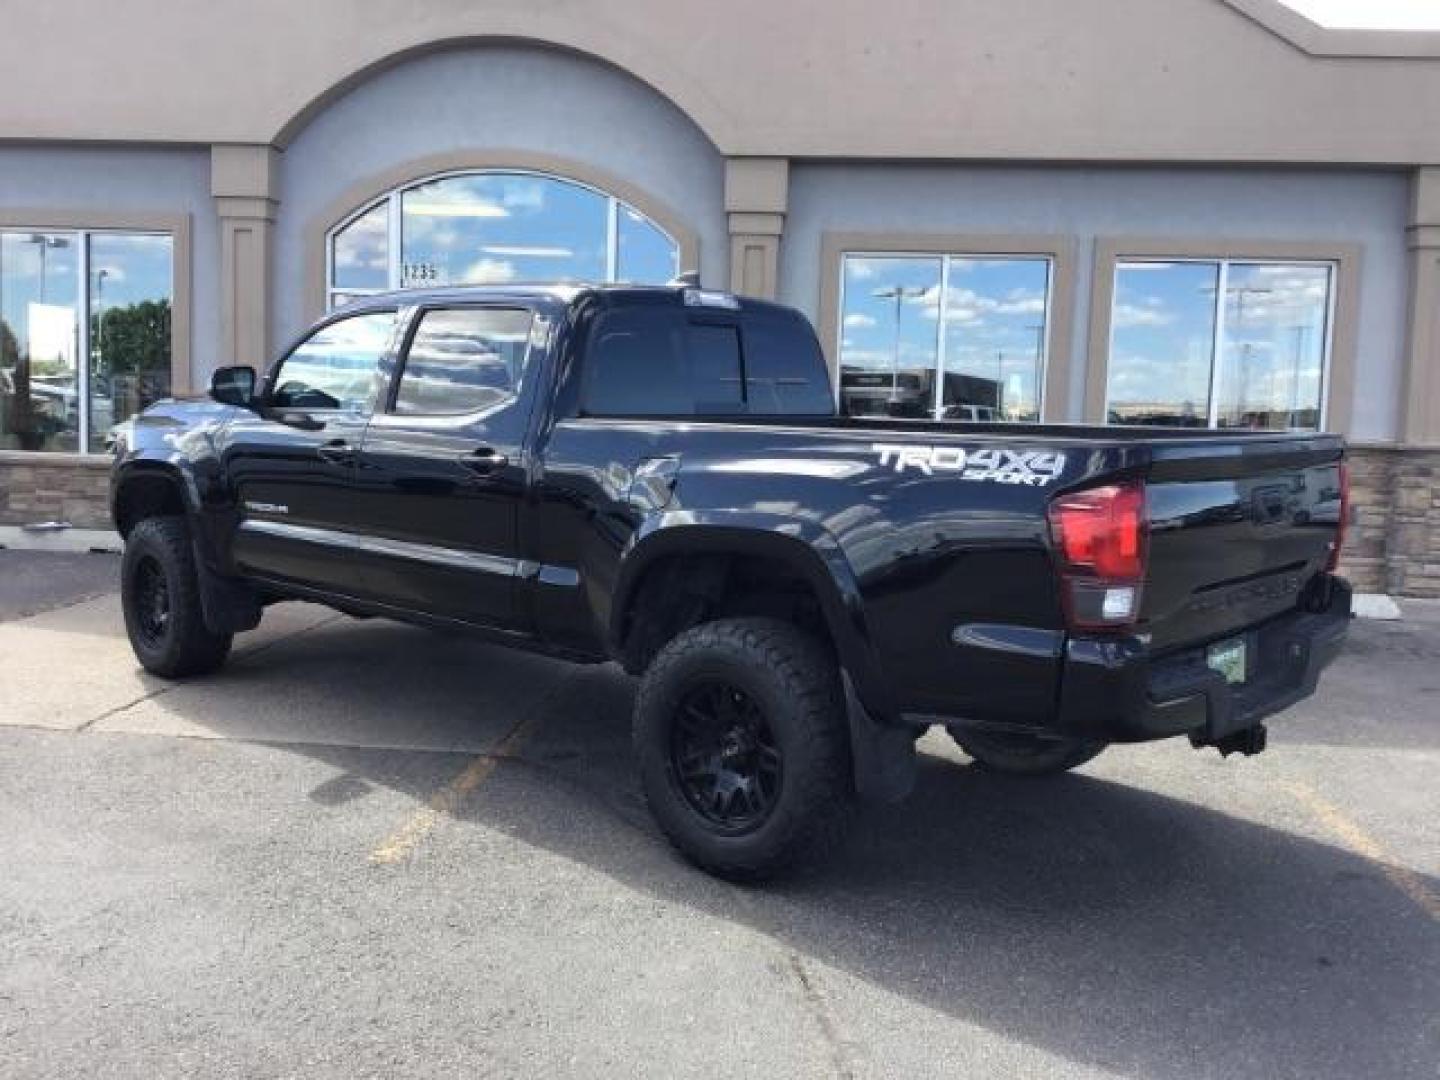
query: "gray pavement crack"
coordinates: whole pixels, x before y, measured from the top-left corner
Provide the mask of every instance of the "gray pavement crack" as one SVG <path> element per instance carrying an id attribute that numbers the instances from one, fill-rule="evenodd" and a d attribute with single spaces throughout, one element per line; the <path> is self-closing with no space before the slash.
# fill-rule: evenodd
<path id="1" fill-rule="evenodd" d="M 802 957 L 796 951 L 787 954 L 788 966 L 798 985 L 803 999 L 823 1037 L 835 1076 L 841 1080 L 854 1080 L 856 1072 L 852 1062 L 853 1050 L 849 1041 L 844 1038 L 837 1020 L 817 982 L 806 966 Z"/>
<path id="2" fill-rule="evenodd" d="M 184 684 L 177 682 L 170 682 L 156 687 L 132 700 L 100 713 L 71 730 L 77 734 L 88 732 L 97 724 L 111 717 L 124 712 L 144 702 L 163 696 Z M 281 643 L 291 641 L 315 630 L 329 626 L 345 616 L 336 613 L 312 624 L 238 652 L 233 659 L 235 663 L 243 663 Z"/>

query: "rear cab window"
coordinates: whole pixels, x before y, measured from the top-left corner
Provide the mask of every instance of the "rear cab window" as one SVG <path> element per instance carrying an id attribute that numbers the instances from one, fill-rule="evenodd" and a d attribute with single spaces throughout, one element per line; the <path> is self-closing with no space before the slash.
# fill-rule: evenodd
<path id="1" fill-rule="evenodd" d="M 825 361 L 807 324 L 798 315 L 760 308 L 733 312 L 655 304 L 633 304 L 606 309 L 598 315 L 590 333 L 582 367 L 580 412 L 592 416 L 677 416 L 776 415 L 831 416 L 835 411 Z"/>

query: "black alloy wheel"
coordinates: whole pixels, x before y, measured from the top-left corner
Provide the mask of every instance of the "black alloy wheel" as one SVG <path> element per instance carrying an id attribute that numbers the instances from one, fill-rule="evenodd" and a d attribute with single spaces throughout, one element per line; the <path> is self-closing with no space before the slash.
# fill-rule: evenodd
<path id="1" fill-rule="evenodd" d="M 146 557 L 141 559 L 135 569 L 134 602 L 136 629 L 146 644 L 153 648 L 163 644 L 170 623 L 170 593 L 164 570 L 155 558 Z"/>
<path id="2" fill-rule="evenodd" d="M 783 756 L 770 725 L 758 703 L 741 689 L 720 679 L 702 679 L 681 698 L 672 738 L 670 763 L 673 779 L 689 806 L 719 831 L 732 835 L 754 830 L 768 818 L 778 801 L 784 777 Z"/>
<path id="3" fill-rule="evenodd" d="M 161 677 L 174 678 L 202 674 L 218 669 L 230 651 L 232 634 L 213 632 L 205 622 L 199 576 L 188 528 L 184 518 L 168 516 L 143 519 L 130 530 L 121 564 L 121 599 L 127 633 L 136 656 L 146 670 Z"/>
<path id="4" fill-rule="evenodd" d="M 634 740 L 645 797 L 661 829 L 681 853 L 701 868 L 730 880 L 754 881 L 822 859 L 841 842 L 855 802 L 848 722 L 839 669 L 833 654 L 817 636 L 784 621 L 760 617 L 734 617 L 704 623 L 681 632 L 660 650 L 643 675 L 635 709 Z"/>

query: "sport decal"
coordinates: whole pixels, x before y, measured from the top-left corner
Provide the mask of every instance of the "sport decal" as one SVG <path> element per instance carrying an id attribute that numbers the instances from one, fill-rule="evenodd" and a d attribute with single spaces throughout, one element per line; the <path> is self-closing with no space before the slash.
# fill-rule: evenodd
<path id="1" fill-rule="evenodd" d="M 1044 487 L 1058 479 L 1063 472 L 1066 459 L 1064 453 L 1056 451 L 1031 451 L 994 447 L 967 450 L 963 447 L 872 443 L 872 450 L 878 454 L 880 467 L 891 467 L 898 473 L 914 468 L 928 476 L 937 473 L 959 473 L 959 479 Z"/>

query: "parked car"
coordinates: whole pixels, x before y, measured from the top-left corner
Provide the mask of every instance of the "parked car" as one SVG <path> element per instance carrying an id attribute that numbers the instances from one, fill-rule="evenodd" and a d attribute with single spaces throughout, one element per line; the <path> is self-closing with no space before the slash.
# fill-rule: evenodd
<path id="1" fill-rule="evenodd" d="M 948 420 L 977 421 L 994 421 L 1002 419 L 997 408 L 990 406 L 965 403 L 946 407 L 943 417 Z"/>
<path id="2" fill-rule="evenodd" d="M 933 422 L 837 417 L 825 361 L 805 318 L 781 306 L 688 287 L 489 287 L 376 295 L 328 317 L 290 346 L 262 379 L 249 367 L 216 371 L 209 401 L 158 403 L 121 430 L 111 484 L 114 521 L 126 541 L 122 591 L 127 632 L 142 665 L 167 678 L 201 675 L 223 663 L 234 633 L 256 626 L 266 605 L 291 598 L 473 634 L 580 662 L 615 661 L 639 679 L 633 739 L 646 797 L 665 834 L 695 863 L 725 877 L 758 878 L 830 848 L 858 799 L 898 799 L 909 789 L 918 735 L 942 724 L 980 767 L 1035 776 L 1076 768 L 1113 743 L 1177 737 L 1227 753 L 1263 750 L 1266 718 L 1310 694 L 1346 635 L 1351 590 L 1335 573 L 1347 516 L 1343 442 L 1334 435 Z"/>

